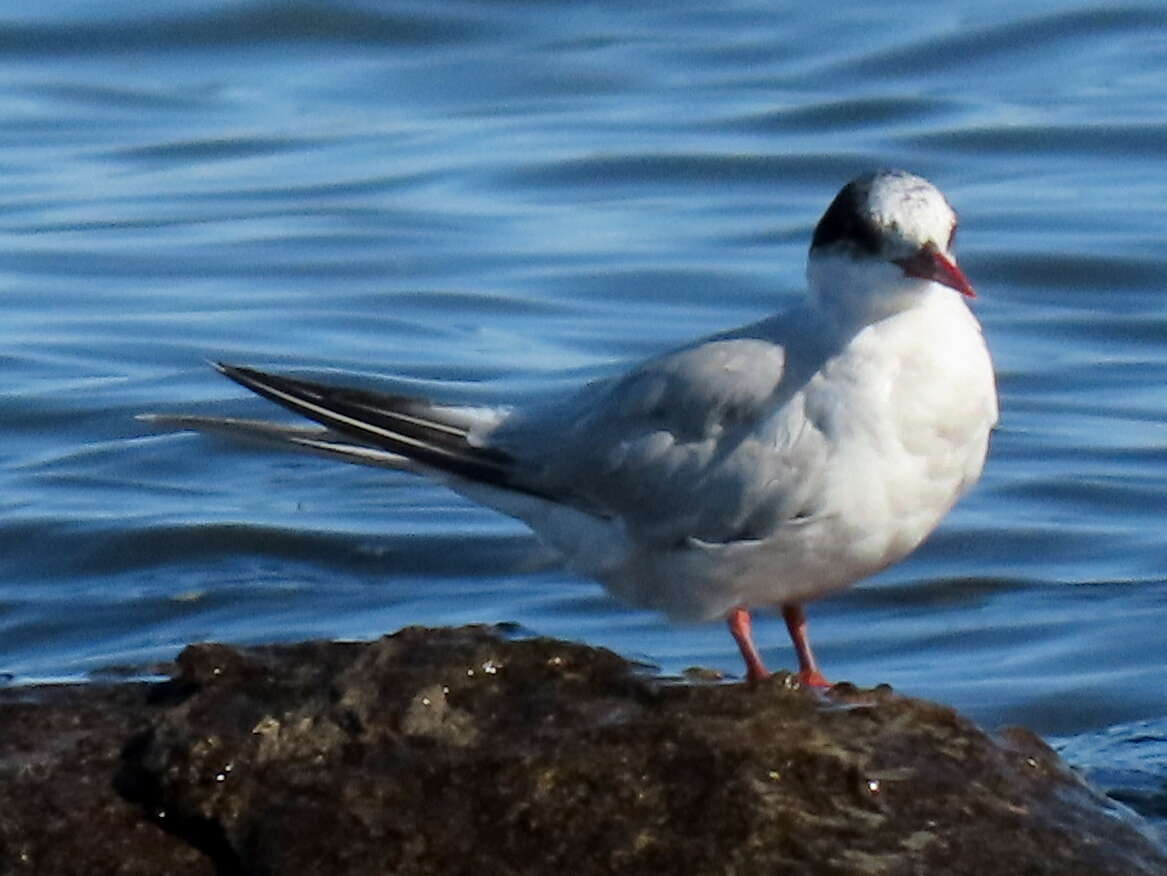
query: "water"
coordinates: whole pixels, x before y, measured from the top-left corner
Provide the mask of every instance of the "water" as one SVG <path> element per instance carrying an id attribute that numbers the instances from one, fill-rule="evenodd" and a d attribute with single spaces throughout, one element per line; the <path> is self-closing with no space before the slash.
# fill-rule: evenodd
<path id="1" fill-rule="evenodd" d="M 1160 819 L 1167 805 L 1166 548 L 1162 536 L 1167 474 L 1167 318 L 1163 237 L 1167 208 L 1167 10 L 1157 3 L 1098 9 L 1063 2 L 855 4 L 556 3 L 182 2 L 153 7 L 124 0 L 100 5 L 58 0 L 0 13 L 0 367 L 0 670 L 17 683 L 89 677 L 170 658 L 188 640 L 284 641 L 313 636 L 368 638 L 404 625 L 513 621 L 532 631 L 602 644 L 674 674 L 693 664 L 738 670 L 734 645 L 720 625 L 679 628 L 613 603 L 595 586 L 545 565 L 520 526 L 407 476 L 264 452 L 195 436 L 155 434 L 132 418 L 143 410 L 262 415 L 275 412 L 210 371 L 208 357 L 349 379 L 392 374 L 398 388 L 470 402 L 519 398 L 615 369 L 621 362 L 775 311 L 799 291 L 809 231 L 840 184 L 870 166 L 903 166 L 935 179 L 962 213 L 960 250 L 999 369 L 1003 417 L 984 480 L 917 555 L 856 591 L 811 607 L 811 633 L 828 674 L 950 702 L 988 726 L 1022 723 L 1052 738 L 1118 796 Z M 764 620 L 756 632 L 771 665 L 792 663 L 781 623 Z"/>

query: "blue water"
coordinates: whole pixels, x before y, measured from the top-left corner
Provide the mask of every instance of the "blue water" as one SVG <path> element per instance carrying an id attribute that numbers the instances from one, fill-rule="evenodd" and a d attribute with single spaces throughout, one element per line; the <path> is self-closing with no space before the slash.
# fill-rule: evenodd
<path id="1" fill-rule="evenodd" d="M 396 388 L 470 402 L 519 399 L 778 309 L 799 292 L 809 231 L 840 184 L 871 166 L 903 166 L 934 179 L 962 213 L 960 250 L 999 369 L 1003 416 L 984 479 L 915 557 L 852 592 L 811 607 L 811 634 L 828 675 L 947 701 L 988 726 L 1019 722 L 1049 736 L 1105 785 L 1152 816 L 1167 810 L 1167 543 L 1163 538 L 1167 493 L 1167 7 L 1150 3 L 1101 8 L 1066 1 L 789 4 L 478 2 L 63 2 L 0 12 L 0 598 L 0 671 L 16 683 L 89 677 L 166 660 L 191 639 L 268 642 L 315 636 L 367 638 L 409 624 L 514 621 L 530 631 L 601 644 L 675 674 L 694 664 L 738 671 L 740 658 L 721 625 L 674 628 L 545 563 L 521 526 L 405 475 L 264 452 L 198 436 L 158 434 L 133 419 L 139 411 L 276 414 L 205 366 L 209 357 L 348 380 L 392 375 Z M 756 631 L 772 666 L 792 664 L 782 624 L 768 619 Z"/>

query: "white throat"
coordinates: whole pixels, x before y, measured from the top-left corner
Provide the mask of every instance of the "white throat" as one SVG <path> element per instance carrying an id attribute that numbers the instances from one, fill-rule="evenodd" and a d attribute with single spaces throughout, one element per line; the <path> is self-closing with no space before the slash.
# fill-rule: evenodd
<path id="1" fill-rule="evenodd" d="M 845 255 L 829 253 L 814 253 L 809 259 L 807 269 L 808 293 L 814 305 L 842 328 L 854 329 L 914 307 L 930 295 L 949 291 L 933 281 L 906 276 L 901 268 L 889 262 L 877 259 L 858 259 Z"/>

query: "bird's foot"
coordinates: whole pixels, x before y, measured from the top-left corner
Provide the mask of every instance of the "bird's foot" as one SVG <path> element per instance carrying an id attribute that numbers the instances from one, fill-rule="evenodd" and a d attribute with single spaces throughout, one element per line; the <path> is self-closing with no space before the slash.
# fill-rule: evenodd
<path id="1" fill-rule="evenodd" d="M 817 669 L 803 669 L 794 675 L 799 685 L 803 687 L 812 688 L 822 690 L 832 687 L 832 683 L 827 680 Z"/>

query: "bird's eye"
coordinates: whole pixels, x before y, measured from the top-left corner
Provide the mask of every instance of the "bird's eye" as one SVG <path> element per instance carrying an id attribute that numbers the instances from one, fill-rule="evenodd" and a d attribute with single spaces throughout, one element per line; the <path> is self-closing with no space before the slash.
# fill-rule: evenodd
<path id="1" fill-rule="evenodd" d="M 954 223 L 951 230 L 948 241 L 947 246 L 947 250 L 951 251 L 953 247 L 955 241 L 958 225 Z"/>

